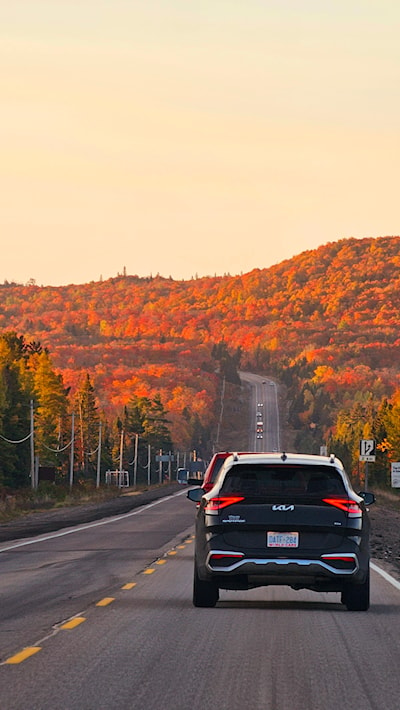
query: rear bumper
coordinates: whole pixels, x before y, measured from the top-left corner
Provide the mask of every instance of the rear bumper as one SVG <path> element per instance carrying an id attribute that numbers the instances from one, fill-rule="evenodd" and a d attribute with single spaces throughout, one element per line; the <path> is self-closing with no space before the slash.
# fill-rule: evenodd
<path id="1" fill-rule="evenodd" d="M 275 585 L 284 585 L 299 589 L 304 588 L 331 591 L 341 591 L 346 582 L 358 584 L 364 581 L 369 565 L 369 560 L 362 558 L 362 564 L 356 553 L 331 553 L 322 555 L 318 558 L 272 557 L 244 557 L 240 559 L 235 559 L 231 562 L 225 558 L 218 559 L 218 555 L 224 555 L 225 551 L 214 550 L 208 553 L 203 570 L 204 578 L 214 579 L 219 587 L 229 589 L 247 589 L 257 587 Z"/>

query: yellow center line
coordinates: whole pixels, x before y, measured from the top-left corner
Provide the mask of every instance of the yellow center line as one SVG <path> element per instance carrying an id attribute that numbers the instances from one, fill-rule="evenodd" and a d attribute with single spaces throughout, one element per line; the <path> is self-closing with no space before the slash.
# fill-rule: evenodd
<path id="1" fill-rule="evenodd" d="M 133 582 L 132 583 L 128 583 L 122 586 L 121 589 L 125 590 L 129 590 L 135 587 L 137 583 Z"/>
<path id="2" fill-rule="evenodd" d="M 113 602 L 115 599 L 116 598 L 108 597 L 103 598 L 103 599 L 96 603 L 96 607 L 97 606 L 101 607 L 106 606 Z"/>
<path id="3" fill-rule="evenodd" d="M 61 625 L 60 629 L 72 629 L 76 627 L 85 621 L 87 619 L 84 617 L 76 617 Z"/>
<path id="4" fill-rule="evenodd" d="M 41 647 L 35 646 L 37 647 L 28 647 L 8 659 L 3 663 L 7 664 L 18 664 L 25 660 L 36 653 L 41 650 Z"/>
<path id="5" fill-rule="evenodd" d="M 156 563 L 158 565 L 162 565 L 166 563 L 166 560 L 164 559 L 159 559 L 161 560 L 157 560 Z"/>
<path id="6" fill-rule="evenodd" d="M 169 550 L 168 555 L 171 555 L 172 556 L 177 554 L 178 553 L 174 550 L 171 551 L 170 552 Z"/>
<path id="7" fill-rule="evenodd" d="M 177 548 L 178 549 L 185 549 L 185 545 L 183 543 L 182 545 L 178 545 Z"/>
<path id="8" fill-rule="evenodd" d="M 155 569 L 153 568 L 146 568 L 148 569 L 144 570 L 143 574 L 149 575 L 153 573 L 154 573 Z"/>

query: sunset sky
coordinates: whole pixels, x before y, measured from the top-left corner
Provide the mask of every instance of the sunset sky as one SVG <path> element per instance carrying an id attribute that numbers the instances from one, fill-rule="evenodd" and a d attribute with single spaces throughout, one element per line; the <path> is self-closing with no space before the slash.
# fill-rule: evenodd
<path id="1" fill-rule="evenodd" d="M 141 276 L 158 273 L 178 279 L 226 273 L 236 274 L 270 266 L 306 250 L 346 237 L 400 235 L 399 163 L 400 157 L 400 2 L 391 0 L 95 0 L 0 0 L 0 32 L 2 52 L 1 91 L 0 231 L 1 237 L 0 282 L 36 280 L 39 285 L 81 283 L 112 277 L 123 271 Z"/>

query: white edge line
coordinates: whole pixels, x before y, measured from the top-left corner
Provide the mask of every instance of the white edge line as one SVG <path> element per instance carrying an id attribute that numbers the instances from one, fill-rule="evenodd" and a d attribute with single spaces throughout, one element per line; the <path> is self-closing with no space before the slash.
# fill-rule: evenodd
<path id="1" fill-rule="evenodd" d="M 400 582 L 378 566 L 372 562 L 370 562 L 370 566 L 373 570 L 379 574 L 394 587 L 398 590 L 400 590 Z"/>
<path id="2" fill-rule="evenodd" d="M 130 512 L 116 516 L 111 516 L 100 521 L 58 532 L 51 533 L 48 535 L 41 537 L 32 538 L 6 547 L 0 548 L 0 553 L 12 550 L 21 547 L 39 543 L 41 542 L 79 532 L 92 528 L 112 523 L 141 513 L 163 502 L 184 494 L 187 490 L 185 489 L 169 496 L 163 497 L 151 503 L 143 505 Z"/>

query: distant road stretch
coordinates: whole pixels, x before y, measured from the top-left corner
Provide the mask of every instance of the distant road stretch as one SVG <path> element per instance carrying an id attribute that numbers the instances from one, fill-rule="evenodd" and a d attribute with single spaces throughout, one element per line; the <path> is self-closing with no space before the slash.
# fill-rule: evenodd
<path id="1" fill-rule="evenodd" d="M 251 404 L 251 426 L 249 446 L 251 450 L 260 452 L 280 450 L 280 428 L 278 398 L 278 391 L 276 383 L 268 377 L 264 377 L 246 372 L 240 372 L 241 381 L 248 383 L 252 387 Z M 262 422 L 262 430 L 257 432 L 261 427 L 257 427 L 260 421 Z M 260 411 L 262 418 L 259 416 Z"/>

